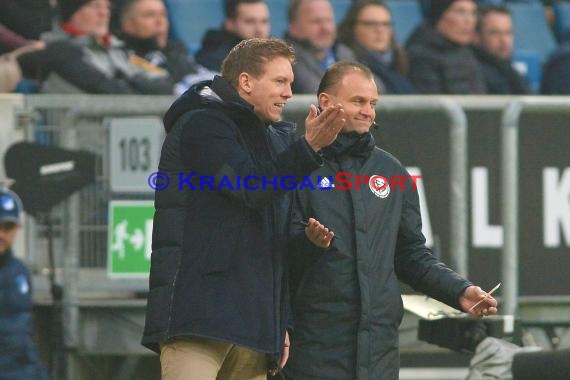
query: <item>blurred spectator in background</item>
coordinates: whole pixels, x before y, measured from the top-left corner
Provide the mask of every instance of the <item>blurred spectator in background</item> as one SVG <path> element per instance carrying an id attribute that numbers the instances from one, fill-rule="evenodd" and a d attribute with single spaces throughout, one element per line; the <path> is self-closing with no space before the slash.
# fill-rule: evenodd
<path id="1" fill-rule="evenodd" d="M 328 67 L 336 61 L 345 60 L 355 61 L 356 57 L 348 47 L 342 44 L 335 44 L 337 33 L 333 10 L 330 0 L 290 0 L 288 14 L 288 32 L 285 37 L 286 41 L 294 47 L 297 58 L 297 62 L 294 67 L 295 79 L 293 83 L 293 92 L 315 94 L 321 79 Z"/>
<path id="2" fill-rule="evenodd" d="M 49 31 L 52 27 L 55 10 L 54 11 L 55 0 L 0 0 L 0 23 L 10 30 L 28 40 L 38 40 L 42 32 Z"/>
<path id="3" fill-rule="evenodd" d="M 201 43 L 201 50 L 197 52 L 196 59 L 198 63 L 211 70 L 219 72 L 223 61 L 233 47 L 242 40 L 253 38 L 267 38 L 270 34 L 270 20 L 269 9 L 264 0 L 225 0 L 225 13 L 226 17 L 222 29 L 209 29 L 204 36 Z"/>
<path id="4" fill-rule="evenodd" d="M 486 84 L 488 94 L 530 94 L 530 89 L 526 80 L 513 68 L 511 60 L 512 56 L 514 38 L 512 20 L 510 12 L 506 7 L 502 6 L 485 5 L 480 9 L 475 42 L 475 54 L 480 64 Z"/>
<path id="5" fill-rule="evenodd" d="M 544 67 L 543 72 L 543 76 L 541 86 L 541 94 L 558 95 L 570 95 L 570 30 L 568 30 L 563 40 L 556 51 L 552 55 Z"/>
<path id="6" fill-rule="evenodd" d="M 137 66 L 145 67 L 152 71 L 157 71 L 165 70 L 168 74 L 174 93 L 181 94 L 192 85 L 200 81 L 213 79 L 215 73 L 197 64 L 187 53 L 183 44 L 168 40 L 169 24 L 167 10 L 162 0 L 125 0 L 121 9 L 121 33 L 119 37 L 125 42 L 130 61 Z"/>
<path id="7" fill-rule="evenodd" d="M 431 0 L 429 6 L 429 22 L 418 27 L 410 37 L 407 48 L 410 59 L 410 78 L 418 92 L 426 94 L 486 94 L 486 87 L 481 69 L 469 45 L 473 42 L 477 17 L 477 4 L 471 0 Z"/>
<path id="8" fill-rule="evenodd" d="M 164 70 L 152 70 L 135 65 L 130 61 L 122 42 L 109 33 L 110 0 L 58 0 L 62 23 L 60 29 L 42 36 L 48 44 L 42 58 L 45 62 L 47 79 L 42 83 L 41 92 L 50 93 L 136 94 L 172 94 L 172 84 L 168 79 L 168 73 Z"/>
<path id="9" fill-rule="evenodd" d="M 23 206 L 18 196 L 10 190 L 0 187 L 0 379 L 21 380 L 27 379 L 42 380 L 48 379 L 47 373 L 39 358 L 32 337 L 32 296 L 31 277 L 25 265 L 13 255 L 11 247 L 21 224 L 20 215 Z"/>
<path id="10" fill-rule="evenodd" d="M 385 3 L 380 0 L 360 0 L 353 3 L 348 10 L 344 19 L 339 27 L 339 41 L 350 47 L 354 53 L 358 61 L 369 67 L 374 74 L 379 93 L 398 94 L 406 94 L 415 93 L 413 86 L 405 76 L 409 70 L 409 64 L 406 52 L 398 45 L 393 32 L 391 14 Z"/>

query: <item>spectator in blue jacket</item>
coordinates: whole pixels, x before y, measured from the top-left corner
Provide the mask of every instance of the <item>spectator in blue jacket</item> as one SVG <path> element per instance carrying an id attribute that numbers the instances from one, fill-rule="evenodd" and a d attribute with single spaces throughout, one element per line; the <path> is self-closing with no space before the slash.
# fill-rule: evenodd
<path id="1" fill-rule="evenodd" d="M 0 188 L 0 380 L 38 379 L 44 380 L 48 379 L 48 375 L 40 360 L 32 339 L 32 297 L 30 275 L 24 264 L 12 255 L 11 246 L 21 225 L 19 215 L 22 206 L 18 196 L 12 191 Z"/>

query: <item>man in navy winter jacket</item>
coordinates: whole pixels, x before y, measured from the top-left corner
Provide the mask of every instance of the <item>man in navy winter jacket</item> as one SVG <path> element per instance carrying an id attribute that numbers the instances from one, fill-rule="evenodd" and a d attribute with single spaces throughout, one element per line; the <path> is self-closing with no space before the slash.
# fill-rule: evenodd
<path id="1" fill-rule="evenodd" d="M 273 39 L 251 39 L 240 42 L 230 53 L 222 65 L 222 75 L 192 87 L 175 102 L 165 115 L 166 138 L 162 148 L 159 170 L 171 179 L 165 189 L 156 192 L 149 295 L 143 344 L 161 354 L 162 378 L 166 380 L 189 379 L 265 379 L 268 370 L 284 366 L 289 346 L 286 330 L 289 318 L 285 255 L 287 216 L 290 203 L 286 187 L 277 185 L 280 178 L 292 178 L 298 182 L 322 163 L 318 152 L 333 141 L 344 123 L 342 107 L 332 107 L 317 116 L 317 108 L 312 106 L 306 121 L 306 135 L 295 140 L 291 124 L 280 121 L 285 104 L 292 94 L 294 52 L 284 41 Z M 268 357 L 279 359 L 268 363 Z"/>

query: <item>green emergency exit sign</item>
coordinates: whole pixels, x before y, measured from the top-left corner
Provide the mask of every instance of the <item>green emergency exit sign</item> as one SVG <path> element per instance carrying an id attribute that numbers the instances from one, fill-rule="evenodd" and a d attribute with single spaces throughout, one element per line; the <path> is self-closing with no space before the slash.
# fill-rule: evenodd
<path id="1" fill-rule="evenodd" d="M 107 269 L 110 277 L 147 277 L 149 273 L 151 249 L 154 206 L 152 201 L 112 201 L 109 203 L 108 246 L 108 262 Z"/>

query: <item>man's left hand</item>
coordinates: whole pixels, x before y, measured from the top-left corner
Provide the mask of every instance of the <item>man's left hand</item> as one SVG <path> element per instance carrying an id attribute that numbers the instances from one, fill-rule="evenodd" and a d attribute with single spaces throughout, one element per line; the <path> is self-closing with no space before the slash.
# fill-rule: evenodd
<path id="1" fill-rule="evenodd" d="M 283 369 L 287 361 L 289 356 L 290 342 L 289 336 L 287 330 L 285 336 L 285 337 L 283 345 L 283 351 L 278 365 L 278 369 L 270 369 L 269 372 L 271 376 L 276 376 L 277 373 Z"/>
<path id="2" fill-rule="evenodd" d="M 497 313 L 497 301 L 490 295 L 477 286 L 469 286 L 459 298 L 459 302 L 463 310 L 467 313 L 476 317 L 480 318 L 484 316 L 493 315 Z M 485 300 L 475 307 L 476 308 L 471 309 L 475 304 L 481 300 Z"/>

